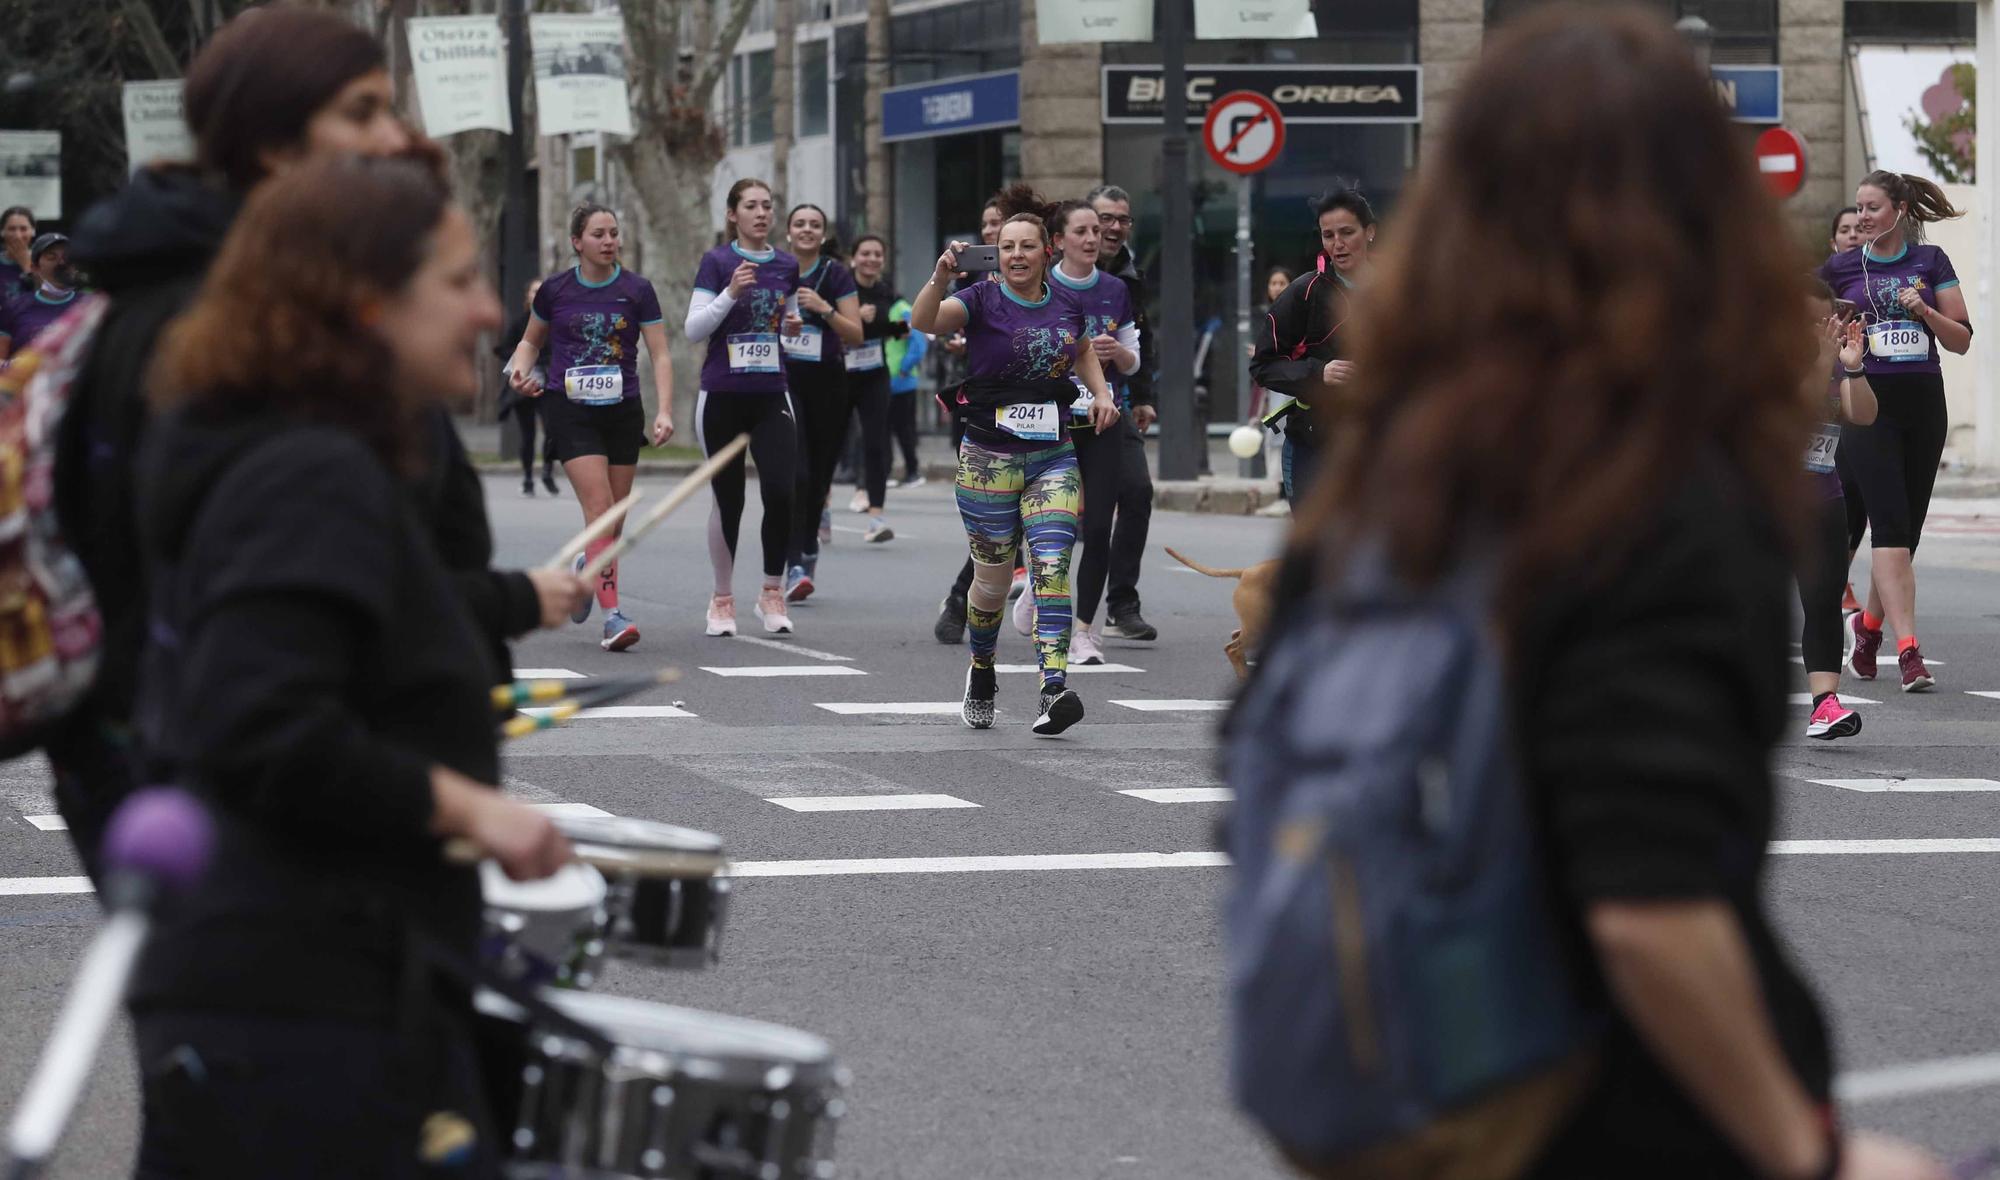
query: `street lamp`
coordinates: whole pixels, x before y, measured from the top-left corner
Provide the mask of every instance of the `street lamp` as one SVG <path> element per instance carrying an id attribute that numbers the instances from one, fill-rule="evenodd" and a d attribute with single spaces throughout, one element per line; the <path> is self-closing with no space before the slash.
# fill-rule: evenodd
<path id="1" fill-rule="evenodd" d="M 1698 65 L 1706 72 L 1712 65 L 1715 31 L 1713 27 L 1700 13 L 1698 4 L 1691 4 L 1683 7 L 1683 15 L 1675 22 L 1674 29 L 1686 42 Z"/>

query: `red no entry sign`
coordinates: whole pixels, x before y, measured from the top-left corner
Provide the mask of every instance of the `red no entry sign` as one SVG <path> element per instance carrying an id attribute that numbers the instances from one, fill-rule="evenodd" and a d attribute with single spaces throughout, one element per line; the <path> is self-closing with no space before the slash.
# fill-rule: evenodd
<path id="1" fill-rule="evenodd" d="M 1248 91 L 1235 91 L 1215 99 L 1210 106 L 1203 127 L 1204 144 L 1211 158 L 1220 166 L 1235 173 L 1248 175 L 1264 169 L 1273 163 L 1283 148 L 1285 136 L 1282 116 L 1276 105 L 1264 95 Z"/>
<path id="2" fill-rule="evenodd" d="M 1762 132 L 1756 141 L 1755 152 L 1759 172 L 1770 192 L 1781 198 L 1791 197 L 1800 190 L 1805 176 L 1805 149 L 1801 140 L 1793 133 L 1781 127 L 1773 127 Z"/>

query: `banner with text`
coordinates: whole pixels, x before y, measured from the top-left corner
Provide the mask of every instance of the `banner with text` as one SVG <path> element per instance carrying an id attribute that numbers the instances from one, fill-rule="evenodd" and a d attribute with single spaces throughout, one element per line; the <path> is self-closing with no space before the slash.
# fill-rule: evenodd
<path id="1" fill-rule="evenodd" d="M 123 86 L 122 101 L 124 129 L 130 170 L 135 172 L 146 165 L 158 161 L 191 161 L 194 155 L 193 137 L 185 121 L 182 96 L 183 85 L 180 80 L 126 82 Z"/>
<path id="2" fill-rule="evenodd" d="M 1098 42 L 1151 42 L 1154 37 L 1154 0 L 1037 0 L 1036 10 L 1039 41 L 1044 44 Z"/>
<path id="3" fill-rule="evenodd" d="M 61 133 L 53 131 L 0 131 L 0 207 L 19 205 L 29 208 L 38 220 L 60 218 L 62 214 L 61 157 Z"/>
<path id="4" fill-rule="evenodd" d="M 529 15 L 539 135 L 548 136 L 568 133 L 600 131 L 629 137 L 633 133 L 628 94 L 622 17 L 615 11 L 604 15 L 534 14 Z"/>
<path id="5" fill-rule="evenodd" d="M 425 131 L 431 138 L 442 138 L 468 130 L 487 129 L 508 133 L 512 128 L 506 84 L 505 42 L 497 14 L 408 19 L 409 52 Z"/>
<path id="6" fill-rule="evenodd" d="M 1195 0 L 1195 38 L 1200 39 L 1284 39 L 1317 38 L 1318 32 L 1310 0 Z"/>

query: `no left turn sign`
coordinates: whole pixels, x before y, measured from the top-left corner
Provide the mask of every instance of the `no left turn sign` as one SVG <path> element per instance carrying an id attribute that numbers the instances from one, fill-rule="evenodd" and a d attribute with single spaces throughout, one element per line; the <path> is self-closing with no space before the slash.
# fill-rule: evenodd
<path id="1" fill-rule="evenodd" d="M 1248 91 L 1236 91 L 1217 98 L 1211 104 L 1204 123 L 1203 136 L 1207 152 L 1218 165 L 1232 172 L 1245 175 L 1261 171 L 1275 161 L 1284 146 L 1285 133 L 1282 116 L 1276 105 L 1264 95 Z"/>

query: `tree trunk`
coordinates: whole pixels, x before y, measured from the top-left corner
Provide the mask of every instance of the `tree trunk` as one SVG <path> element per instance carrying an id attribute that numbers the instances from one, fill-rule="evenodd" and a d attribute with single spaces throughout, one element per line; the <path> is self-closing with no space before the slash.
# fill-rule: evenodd
<path id="1" fill-rule="evenodd" d="M 882 95 L 888 85 L 891 50 L 890 0 L 868 0 L 866 30 L 865 98 L 864 135 L 866 199 L 866 231 L 891 236 L 893 201 L 887 148 L 882 139 Z"/>
<path id="2" fill-rule="evenodd" d="M 774 20 L 773 85 L 770 99 L 773 106 L 773 183 L 781 210 L 794 203 L 790 194 L 789 160 L 795 137 L 794 117 L 796 84 L 795 54 L 797 0 L 774 0 Z"/>

